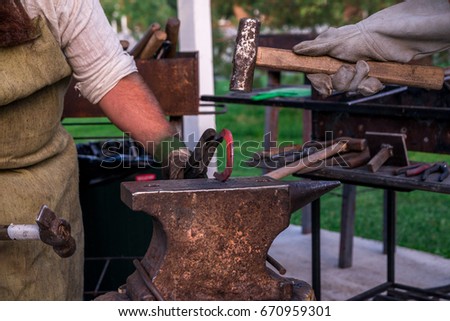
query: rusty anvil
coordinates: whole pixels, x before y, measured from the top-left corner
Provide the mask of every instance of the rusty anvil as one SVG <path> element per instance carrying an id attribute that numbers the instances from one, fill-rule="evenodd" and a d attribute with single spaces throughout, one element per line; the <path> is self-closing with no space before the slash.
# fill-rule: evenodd
<path id="1" fill-rule="evenodd" d="M 312 74 L 316 73 L 333 74 L 344 64 L 350 64 L 328 56 L 314 57 L 299 55 L 290 50 L 262 47 L 258 47 L 258 40 L 260 28 L 260 21 L 250 18 L 244 18 L 240 20 L 236 41 L 236 45 L 233 58 L 233 70 L 230 83 L 230 91 L 237 91 L 250 92 L 252 89 L 254 70 L 256 66 L 273 70 L 288 71 L 298 71 Z M 414 65 L 389 62 L 385 62 L 367 61 L 370 68 L 369 76 L 377 78 L 383 83 L 413 86 L 428 89 L 440 90 L 444 82 L 444 69 L 439 67 Z"/>
<path id="2" fill-rule="evenodd" d="M 47 206 L 42 205 L 36 219 L 36 224 L 0 225 L 0 241 L 11 240 L 40 240 L 46 244 L 52 246 L 54 250 L 60 257 L 65 258 L 72 256 L 76 249 L 76 244 L 74 239 L 71 235 L 71 228 L 69 223 L 65 220 L 57 217 L 55 213 Z"/>
<path id="3" fill-rule="evenodd" d="M 142 211 L 153 217 L 153 236 L 147 252 L 137 267 L 141 268 L 128 277 L 120 296 L 108 295 L 108 300 L 122 299 L 133 300 L 225 300 L 303 300 L 310 299 L 314 292 L 306 282 L 282 277 L 267 267 L 266 260 L 270 246 L 278 234 L 289 226 L 291 213 L 341 184 L 334 181 L 295 181 L 285 182 L 266 177 L 250 177 L 248 178 L 235 178 L 222 182 L 212 179 L 186 179 L 182 182 L 175 180 L 165 180 L 150 182 L 126 182 L 121 184 L 121 197 L 125 204 L 135 211 Z"/>

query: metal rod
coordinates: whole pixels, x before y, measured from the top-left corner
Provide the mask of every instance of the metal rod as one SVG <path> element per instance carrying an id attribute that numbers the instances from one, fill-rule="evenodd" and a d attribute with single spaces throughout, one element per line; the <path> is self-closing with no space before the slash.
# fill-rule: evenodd
<path id="1" fill-rule="evenodd" d="M 159 291 L 152 282 L 149 276 L 145 270 L 144 269 L 141 263 L 137 260 L 133 260 L 133 263 L 139 273 L 139 274 L 147 287 L 150 291 L 157 301 L 164 301 L 164 299 Z"/>
<path id="2" fill-rule="evenodd" d="M 271 265 L 282 275 L 284 275 L 286 272 L 286 270 L 279 262 L 269 255 L 267 255 L 267 259 L 266 257 L 267 262 Z"/>
<path id="3" fill-rule="evenodd" d="M 392 285 L 392 283 L 388 282 L 386 282 L 364 292 L 350 298 L 349 301 L 360 301 L 369 299 L 388 290 Z"/>
<path id="4" fill-rule="evenodd" d="M 97 293 L 100 287 L 105 275 L 111 261 L 110 260 L 106 260 L 106 261 L 103 268 L 97 283 L 94 291 Z"/>
<path id="5" fill-rule="evenodd" d="M 407 86 L 403 86 L 401 87 L 382 92 L 366 97 L 346 102 L 346 104 L 350 106 L 356 104 L 365 102 L 369 101 L 388 96 L 406 91 L 408 88 Z"/>
<path id="6" fill-rule="evenodd" d="M 319 302 L 321 299 L 321 279 L 320 244 L 320 198 L 311 203 L 311 211 L 312 239 L 312 286 L 316 298 Z"/>
<path id="7" fill-rule="evenodd" d="M 393 190 L 386 190 L 386 204 L 387 226 L 386 225 L 387 233 L 387 281 L 393 283 L 395 282 L 395 258 L 396 236 L 396 192 Z"/>

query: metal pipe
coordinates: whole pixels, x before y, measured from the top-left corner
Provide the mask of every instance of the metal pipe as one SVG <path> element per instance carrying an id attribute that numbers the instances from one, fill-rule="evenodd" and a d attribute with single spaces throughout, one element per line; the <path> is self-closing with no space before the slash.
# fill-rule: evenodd
<path id="1" fill-rule="evenodd" d="M 40 240 L 40 230 L 37 224 L 30 225 L 32 224 L 17 225 L 11 224 L 9 225 L 4 225 L 0 226 L 0 241 L 11 240 Z"/>

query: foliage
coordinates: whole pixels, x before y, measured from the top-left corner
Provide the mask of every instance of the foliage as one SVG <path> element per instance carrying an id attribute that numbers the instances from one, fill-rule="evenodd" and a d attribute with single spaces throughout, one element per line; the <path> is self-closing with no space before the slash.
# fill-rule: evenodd
<path id="1" fill-rule="evenodd" d="M 237 0 L 224 2 L 220 0 L 212 0 L 211 5 L 215 20 L 222 18 L 233 20 L 233 6 L 237 5 L 241 7 L 251 16 L 261 19 L 267 27 L 284 30 L 291 28 L 299 28 L 312 27 L 317 25 L 324 24 L 335 26 L 355 22 L 375 12 L 398 2 L 391 0 L 363 1 L 353 0 L 339 1 L 317 0 L 291 0 L 287 1 L 271 0 Z"/>
<path id="2" fill-rule="evenodd" d="M 233 46 L 235 39 L 229 36 L 229 28 L 237 29 L 239 17 L 235 17 L 235 10 L 238 6 L 249 16 L 257 18 L 261 21 L 261 33 L 292 33 L 307 32 L 316 33 L 325 26 L 340 26 L 345 24 L 354 23 L 384 8 L 399 2 L 392 0 L 361 1 L 357 0 L 334 1 L 322 0 L 291 0 L 287 1 L 273 0 L 235 0 L 231 1 L 211 0 L 211 4 L 213 27 L 214 57 L 215 73 L 221 75 L 228 75 L 230 71 L 230 50 Z M 224 28 L 223 21 L 228 21 L 232 24 Z"/>
<path id="3" fill-rule="evenodd" d="M 154 0 L 150 1 L 128 0 L 100 0 L 106 14 L 111 23 L 114 19 L 120 25 L 120 19 L 122 16 L 126 16 L 128 20 L 128 27 L 138 36 L 144 32 L 152 23 L 157 22 L 163 26 L 164 26 L 168 18 L 176 15 L 177 1 L 175 0 Z"/>

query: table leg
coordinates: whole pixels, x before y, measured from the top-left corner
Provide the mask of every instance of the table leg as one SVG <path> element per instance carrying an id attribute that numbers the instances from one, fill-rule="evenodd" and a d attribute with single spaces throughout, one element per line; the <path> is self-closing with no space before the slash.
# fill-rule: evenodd
<path id="1" fill-rule="evenodd" d="M 312 287 L 314 291 L 316 299 L 319 301 L 321 300 L 321 277 L 320 246 L 320 198 L 311 203 L 311 225 L 312 229 L 311 233 L 312 241 Z"/>
<path id="2" fill-rule="evenodd" d="M 386 236 L 387 250 L 387 281 L 393 283 L 395 282 L 395 258 L 396 236 L 396 192 L 393 190 L 386 190 L 386 209 L 387 221 L 386 228 L 387 232 Z"/>

